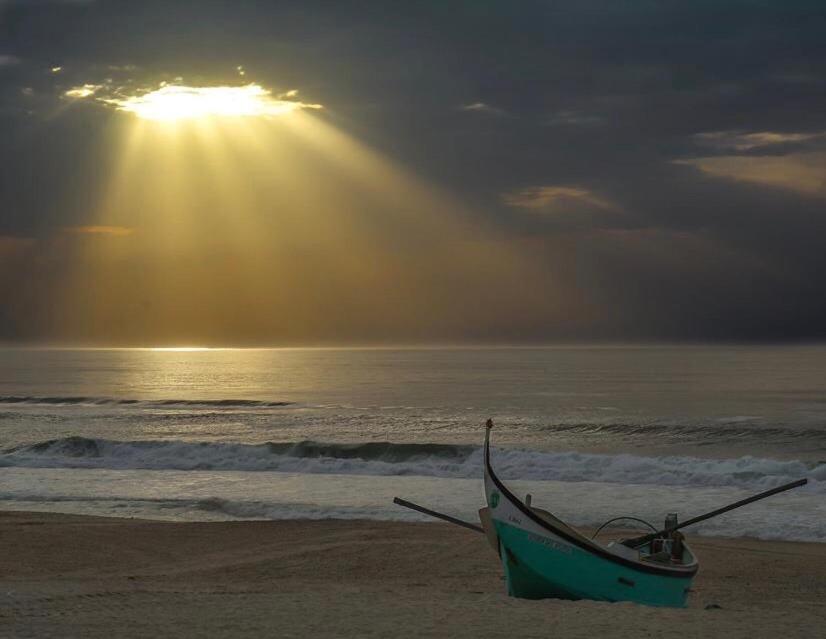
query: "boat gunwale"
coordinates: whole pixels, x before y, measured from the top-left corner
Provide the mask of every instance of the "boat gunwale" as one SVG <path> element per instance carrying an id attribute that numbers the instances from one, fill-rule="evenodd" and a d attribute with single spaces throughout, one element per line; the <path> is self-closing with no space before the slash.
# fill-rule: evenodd
<path id="1" fill-rule="evenodd" d="M 694 576 L 699 568 L 699 564 L 693 554 L 694 559 L 692 563 L 684 566 L 661 566 L 625 558 L 615 554 L 585 538 L 580 535 L 574 536 L 535 514 L 510 491 L 505 486 L 494 472 L 490 460 L 490 452 L 489 439 L 490 427 L 486 432 L 484 453 L 485 471 L 490 477 L 494 484 L 513 505 L 533 522 L 542 528 L 560 537 L 586 551 L 628 568 L 661 576 L 686 579 Z"/>

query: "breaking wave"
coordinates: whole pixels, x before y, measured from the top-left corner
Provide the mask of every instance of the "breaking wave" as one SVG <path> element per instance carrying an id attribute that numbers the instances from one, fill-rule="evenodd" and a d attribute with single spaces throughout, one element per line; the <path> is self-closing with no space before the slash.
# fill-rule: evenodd
<path id="1" fill-rule="evenodd" d="M 286 406 L 292 402 L 239 399 L 180 399 L 146 400 L 119 398 L 79 396 L 0 396 L 0 404 L 29 405 L 45 405 L 58 406 L 62 405 L 77 406 L 128 406 L 181 408 L 198 407 L 215 407 L 262 408 Z"/>
<path id="2" fill-rule="evenodd" d="M 39 468 L 82 468 L 176 470 L 263 471 L 394 476 L 414 475 L 453 478 L 479 478 L 482 471 L 482 448 L 475 446 L 378 442 L 354 444 L 327 443 L 311 441 L 255 444 L 170 441 L 120 441 L 79 437 L 67 437 L 9 449 L 0 454 L 0 466 Z M 808 477 L 812 483 L 806 490 L 826 493 L 826 462 L 810 463 L 795 460 L 787 461 L 747 456 L 731 459 L 712 459 L 684 456 L 645 457 L 627 454 L 610 455 L 573 452 L 530 451 L 515 449 L 494 449 L 494 466 L 503 478 L 512 479 L 708 487 L 723 486 L 750 488 L 770 488 L 801 477 Z"/>
<path id="3" fill-rule="evenodd" d="M 755 425 L 750 424 L 756 419 L 746 416 L 717 419 L 711 423 L 699 424 L 648 423 L 643 424 L 627 423 L 560 423 L 536 427 L 538 431 L 556 434 L 568 433 L 590 435 L 609 435 L 623 437 L 660 437 L 717 443 L 757 439 L 763 441 L 804 440 L 821 441 L 826 443 L 826 431 L 822 428 L 809 428 Z"/>

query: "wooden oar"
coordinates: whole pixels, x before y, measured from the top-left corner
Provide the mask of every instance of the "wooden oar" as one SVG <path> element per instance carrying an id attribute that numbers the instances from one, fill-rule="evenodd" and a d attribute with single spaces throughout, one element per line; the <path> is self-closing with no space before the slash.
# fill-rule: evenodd
<path id="1" fill-rule="evenodd" d="M 397 497 L 393 498 L 394 503 L 419 512 L 477 532 L 484 533 L 483 527 L 464 521 L 451 516 L 434 511 Z"/>
<path id="2" fill-rule="evenodd" d="M 623 542 L 623 544 L 632 548 L 636 548 L 670 532 L 692 525 L 754 502 L 791 489 L 807 484 L 808 480 L 804 478 L 775 488 L 758 494 L 685 521 L 674 527 L 669 529 L 665 529 L 636 538 L 630 539 Z"/>

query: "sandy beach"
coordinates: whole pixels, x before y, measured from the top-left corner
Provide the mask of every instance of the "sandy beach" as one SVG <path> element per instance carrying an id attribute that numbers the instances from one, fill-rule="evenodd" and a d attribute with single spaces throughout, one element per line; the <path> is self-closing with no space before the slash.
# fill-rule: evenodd
<path id="1" fill-rule="evenodd" d="M 817 637 L 826 623 L 826 544 L 702 538 L 690 539 L 703 564 L 687 609 L 655 609 L 629 604 L 515 600 L 505 596 L 499 564 L 481 536 L 444 524 L 328 520 L 206 523 L 175 523 L 7 511 L 0 514 L 0 540 L 3 550 L 0 571 L 0 635 L 14 637 L 278 636 L 283 637 L 369 636 L 534 637 L 676 636 L 685 637 Z"/>

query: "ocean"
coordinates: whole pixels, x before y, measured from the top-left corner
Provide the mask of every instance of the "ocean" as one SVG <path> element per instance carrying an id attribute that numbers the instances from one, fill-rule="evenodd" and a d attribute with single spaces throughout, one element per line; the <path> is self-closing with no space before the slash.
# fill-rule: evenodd
<path id="1" fill-rule="evenodd" d="M 493 465 L 515 489 L 574 525 L 593 526 L 618 515 L 632 515 L 659 524 L 669 511 L 684 519 L 803 476 L 810 484 L 693 527 L 694 534 L 826 542 L 826 346 L 578 346 L 519 348 L 364 348 L 177 350 L 129 349 L 0 349 L 0 508 L 176 520 L 339 518 L 421 520 L 423 516 L 392 504 L 396 495 L 470 520 L 483 504 L 481 453 L 485 419 L 495 420 Z"/>

